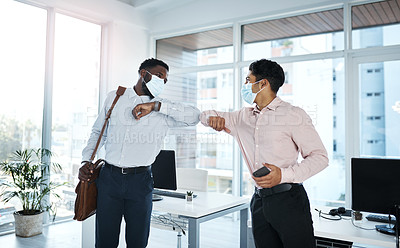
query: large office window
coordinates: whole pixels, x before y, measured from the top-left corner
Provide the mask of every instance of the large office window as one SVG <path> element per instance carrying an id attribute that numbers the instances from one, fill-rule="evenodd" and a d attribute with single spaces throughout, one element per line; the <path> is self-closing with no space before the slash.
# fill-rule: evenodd
<path id="1" fill-rule="evenodd" d="M 223 132 L 217 132 L 202 125 L 197 126 L 198 147 L 197 167 L 207 169 L 209 173 L 209 191 L 232 193 L 232 183 L 233 159 L 232 155 L 233 143 L 233 139 L 227 134 Z M 229 112 L 233 110 L 233 69 L 230 69 L 211 71 L 199 72 L 197 77 L 198 91 L 197 99 L 198 99 L 197 107 L 202 111 L 212 109 L 220 111 Z M 210 79 L 213 83 L 209 87 L 201 83 Z"/>
<path id="2" fill-rule="evenodd" d="M 54 65 L 52 130 L 51 134 L 52 140 L 51 150 L 57 155 L 54 159 L 63 166 L 63 172 L 58 174 L 52 173 L 51 180 L 58 182 L 68 182 L 69 185 L 59 189 L 59 193 L 62 197 L 62 201 L 58 203 L 58 217 L 70 216 L 73 210 L 75 198 L 74 186 L 78 183 L 77 173 L 81 162 L 82 150 L 86 144 L 93 123 L 97 115 L 98 110 L 100 66 L 100 54 L 101 26 L 61 14 L 56 14 L 55 19 L 55 38 Z"/>
<path id="3" fill-rule="evenodd" d="M 233 30 L 232 28 L 225 28 L 221 29 L 218 29 L 180 36 L 157 40 L 157 44 L 156 48 L 158 57 L 162 58 L 167 64 L 173 68 L 178 68 L 196 66 L 221 64 L 233 62 L 233 48 L 232 44 Z"/>
<path id="4" fill-rule="evenodd" d="M 400 86 L 398 82 L 399 75 L 400 61 L 385 61 L 387 62 L 365 63 L 359 64 L 360 100 L 360 155 L 365 156 L 396 157 L 400 157 L 400 134 L 398 131 L 398 123 L 400 123 Z"/>
<path id="5" fill-rule="evenodd" d="M 46 28 L 47 14 L 45 10 L 33 7 L 13 1 L 1 1 L 0 6 L 0 27 L 2 34 L 0 41 L 0 66 L 1 70 L 0 77 L 0 83 L 1 87 L 0 94 L 0 138 L 0 160 L 4 161 L 14 150 L 41 146 L 41 134 L 43 102 L 46 41 Z"/>
<path id="6" fill-rule="evenodd" d="M 344 77 L 344 59 L 325 59 L 283 64 L 282 66 L 290 77 L 288 82 L 281 88 L 282 92 L 277 92 L 283 100 L 291 103 L 304 109 L 311 118 L 316 129 L 319 134 L 324 145 L 328 152 L 329 162 L 329 166 L 320 173 L 304 182 L 309 197 L 314 204 L 325 205 L 333 202 L 344 201 L 345 191 L 345 124 Z M 336 72 L 336 79 L 334 82 L 332 73 L 334 69 Z M 333 103 L 332 94 L 336 94 L 336 104 Z M 331 127 L 335 118 L 336 128 Z"/>
<path id="7" fill-rule="evenodd" d="M 328 152 L 330 165 L 327 169 L 306 181 L 305 186 L 311 200 L 314 204 L 331 204 L 339 201 L 343 202 L 345 194 L 345 130 L 344 59 L 338 58 L 322 59 L 317 60 L 306 60 L 302 62 L 280 63 L 284 70 L 286 79 L 278 94 L 283 100 L 302 108 L 308 113 Z M 344 49 L 343 16 L 343 9 L 332 10 L 245 25 L 242 27 L 243 33 L 242 47 L 244 60 L 254 60 L 262 58 L 281 57 L 288 57 L 298 55 L 307 55 L 331 52 Z M 246 166 L 244 166 L 242 187 L 244 195 L 251 195 L 253 191 L 253 185 Z M 248 71 L 245 67 L 242 74 L 243 80 Z M 335 119 L 335 128 L 331 125 Z M 333 183 L 337 187 L 330 187 Z"/>
<path id="8" fill-rule="evenodd" d="M 223 88 L 227 95 L 240 96 L 240 86 L 248 71 L 248 66 L 252 61 L 263 58 L 272 59 L 281 64 L 285 72 L 286 80 L 278 95 L 284 100 L 301 107 L 309 114 L 328 152 L 330 163 L 328 168 L 305 182 L 305 186 L 313 204 L 332 205 L 343 205 L 346 198 L 346 180 L 350 157 L 363 155 L 398 156 L 398 145 L 392 143 L 393 132 L 400 108 L 400 102 L 394 80 L 395 76 L 393 68 L 398 67 L 397 61 L 370 64 L 366 63 L 360 65 L 361 102 L 360 133 L 361 154 L 356 154 L 353 148 L 359 141 L 346 139 L 355 119 L 346 117 L 352 117 L 358 115 L 348 107 L 347 101 L 352 102 L 352 82 L 344 82 L 354 72 L 344 71 L 350 61 L 343 55 L 348 53 L 350 57 L 365 56 L 365 52 L 359 55 L 357 48 L 369 48 L 373 54 L 375 47 L 399 45 L 398 31 L 400 20 L 400 10 L 398 0 L 389 0 L 363 4 L 347 5 L 306 14 L 262 21 L 241 25 L 236 23 L 239 43 L 230 40 L 222 33 L 231 32 L 229 28 L 157 40 L 156 44 L 157 56 L 169 62 L 175 67 L 179 68 L 179 73 L 192 80 L 191 87 L 197 86 L 196 104 L 201 110 L 212 109 L 223 111 L 231 111 L 247 104 L 233 97 L 227 98 L 220 94 L 219 86 L 223 85 L 218 71 L 232 71 L 233 87 Z M 237 149 L 228 136 L 228 143 L 222 145 L 223 141 L 209 142 L 204 138 L 197 139 L 196 167 L 208 168 L 209 172 L 213 173 L 213 167 L 219 168 L 220 177 L 229 173 L 235 174 L 236 164 L 242 164 L 240 184 L 231 181 L 231 186 L 239 185 L 241 194 L 252 195 L 254 186 L 245 163 L 236 155 Z M 199 125 L 196 131 L 196 136 L 209 135 L 225 139 L 223 135 L 215 133 Z M 216 36 L 210 34 L 221 34 L 219 40 L 214 47 L 199 38 L 207 37 L 210 42 L 215 41 Z M 232 60 L 231 51 L 239 51 L 240 55 L 237 60 Z M 208 63 L 207 57 L 200 60 L 200 56 L 214 56 L 212 62 Z M 348 20 L 344 14 L 348 9 L 352 17 Z M 352 45 L 346 43 L 345 37 L 351 37 Z M 225 152 L 232 152 L 224 159 Z M 176 92 L 172 92 L 168 97 L 173 97 Z M 399 51 L 394 48 L 390 48 L 395 53 Z M 240 74 L 236 72 L 237 68 L 241 68 Z M 230 186 L 226 184 L 226 193 Z M 204 64 L 208 69 L 201 69 Z M 217 68 L 220 63 L 223 68 Z M 185 68 L 191 71 L 185 73 Z"/>
<path id="9" fill-rule="evenodd" d="M 375 47 L 393 45 L 400 45 L 400 36 L 398 35 L 400 31 L 400 1 L 392 0 L 378 2 L 354 6 L 352 8 L 352 18 L 353 40 L 353 48 L 360 48 Z"/>
<path id="10" fill-rule="evenodd" d="M 281 65 L 284 70 L 286 78 L 284 85 L 278 90 L 278 95 L 281 99 L 304 109 L 311 118 L 316 129 L 319 134 L 326 149 L 327 149 L 330 162 L 330 166 L 322 172 L 307 180 L 304 184 L 311 200 L 315 204 L 323 205 L 344 200 L 345 192 L 345 133 L 344 70 L 344 60 L 340 58 L 338 59 L 325 59 L 291 63 L 282 63 Z M 254 190 L 250 175 L 246 166 L 243 167 L 243 194 L 247 195 L 251 195 Z M 243 80 L 247 73 L 249 68 L 243 68 Z M 336 94 L 336 103 L 335 105 L 331 95 Z M 336 128 L 331 127 L 334 120 L 336 124 Z M 336 76 L 334 81 L 333 71 L 335 71 Z M 333 183 L 337 187 L 330 187 Z M 299 162 L 303 159 L 299 157 Z"/>
<path id="11" fill-rule="evenodd" d="M 80 165 L 82 147 L 86 144 L 90 130 L 98 111 L 100 71 L 101 26 L 54 12 L 54 10 L 48 10 L 11 0 L 0 1 L 0 27 L 2 34 L 0 41 L 0 67 L 2 72 L 0 76 L 0 106 L 0 161 L 5 161 L 16 149 L 36 149 L 44 146 L 54 153 L 53 161 L 59 163 L 62 167 L 62 173 L 51 172 L 50 177 L 52 181 L 60 183 L 69 183 L 65 187 L 56 189 L 62 199 L 53 202 L 57 207 L 57 217 L 71 219 L 75 198 L 74 187 L 77 183 L 77 171 Z M 0 219 L 0 233 L 13 229 L 12 216 Z M 18 199 L 12 199 L 7 206 L 14 206 L 17 211 L 22 208 Z M 44 120 L 44 118 L 52 117 L 52 126 L 44 125 L 50 123 L 48 119 Z M 0 209 L 6 206 L 1 202 Z M 54 27 L 54 32 L 47 28 Z M 4 176 L 0 176 L 0 180 L 4 180 Z M 46 143 L 50 140 L 52 145 Z"/>
<path id="12" fill-rule="evenodd" d="M 162 97 L 169 99 L 195 105 L 201 110 L 216 109 L 220 111 L 233 111 L 233 69 L 223 69 L 219 64 L 233 63 L 232 27 L 157 40 L 157 57 L 169 64 L 171 76 Z M 178 167 L 189 167 L 206 169 L 209 173 L 209 181 L 208 190 L 228 193 L 232 192 L 233 159 L 231 154 L 233 150 L 233 139 L 226 134 L 215 132 L 211 129 L 199 125 L 193 128 L 178 128 L 170 131 L 165 143 L 165 148 L 176 149 Z M 210 66 L 213 68 L 206 70 L 202 69 L 202 66 Z M 191 67 L 189 72 L 185 71 L 184 67 Z"/>
<path id="13" fill-rule="evenodd" d="M 243 38 L 243 60 L 253 60 L 262 57 L 267 58 L 309 54 L 326 52 L 343 49 L 343 43 L 335 43 L 335 35 L 342 35 L 343 31 L 343 9 L 335 9 L 321 12 L 261 22 L 249 24 L 242 26 Z"/>
<path id="14" fill-rule="evenodd" d="M 15 150 L 22 149 L 37 148 L 41 146 L 43 110 L 44 79 L 45 71 L 46 39 L 46 33 L 47 13 L 44 9 L 37 8 L 11 0 L 0 1 L 0 28 L 1 32 L 0 47 L 0 132 L 0 162 L 5 161 Z M 0 217 L 0 232 L 11 230 L 15 227 L 12 226 L 13 216 Z M 18 199 L 12 199 L 7 206 L 14 206 L 17 210 L 21 209 L 21 205 Z M 0 209 L 4 208 L 4 204 L 0 202 Z M 0 175 L 0 181 L 5 179 L 3 175 Z"/>

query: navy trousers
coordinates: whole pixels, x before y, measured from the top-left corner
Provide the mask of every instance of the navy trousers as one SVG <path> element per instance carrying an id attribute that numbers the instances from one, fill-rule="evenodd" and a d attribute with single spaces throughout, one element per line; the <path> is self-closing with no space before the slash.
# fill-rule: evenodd
<path id="1" fill-rule="evenodd" d="M 126 231 L 125 240 L 128 248 L 144 248 L 147 246 L 150 228 L 150 221 L 152 209 L 152 200 L 153 182 L 152 175 L 150 170 L 136 174 L 122 174 L 120 170 L 110 167 L 103 166 L 96 183 L 98 190 L 96 217 L 96 248 L 118 248 L 121 222 L 123 217 L 126 223 Z"/>
<path id="2" fill-rule="evenodd" d="M 252 229 L 256 247 L 261 248 L 316 248 L 315 240 L 312 223 L 309 201 L 308 197 L 302 185 L 294 185 L 291 190 L 284 192 L 262 197 L 256 194 L 253 195 L 250 206 L 252 218 Z"/>

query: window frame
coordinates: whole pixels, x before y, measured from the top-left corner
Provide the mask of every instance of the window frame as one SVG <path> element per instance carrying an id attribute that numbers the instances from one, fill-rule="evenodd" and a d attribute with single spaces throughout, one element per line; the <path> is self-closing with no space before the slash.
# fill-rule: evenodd
<path id="1" fill-rule="evenodd" d="M 61 14 L 95 24 L 100 26 L 101 30 L 101 34 L 100 63 L 99 88 L 98 111 L 99 113 L 103 101 L 105 97 L 107 71 L 104 65 L 107 65 L 106 61 L 108 60 L 106 47 L 109 34 L 110 24 L 104 23 L 84 16 L 59 9 L 53 7 L 45 6 L 22 0 L 20 0 L 21 4 L 25 4 L 31 7 L 43 9 L 47 12 L 46 35 L 46 40 L 44 74 L 45 74 L 44 79 L 43 111 L 43 115 L 41 141 L 41 148 L 51 150 L 52 136 L 52 128 L 53 84 L 54 61 L 55 33 L 55 20 L 56 14 Z M 50 171 L 46 171 L 45 178 L 50 179 Z M 44 224 L 49 223 L 49 218 L 44 218 Z M 43 162 L 50 162 L 49 158 L 45 158 Z M 49 201 L 49 196 L 44 200 Z"/>
<path id="2" fill-rule="evenodd" d="M 344 71 L 345 88 L 345 155 L 346 179 L 345 203 L 346 207 L 350 207 L 351 201 L 350 161 L 352 157 L 356 157 L 360 155 L 359 142 L 359 125 L 360 121 L 358 116 L 359 110 L 358 98 L 359 94 L 358 83 L 355 79 L 354 70 L 361 61 L 374 61 L 384 59 L 394 60 L 393 58 L 400 57 L 400 45 L 396 45 L 377 47 L 354 49 L 352 47 L 352 17 L 351 8 L 354 6 L 369 3 L 379 2 L 377 1 L 363 1 L 355 3 L 340 3 L 308 9 L 262 16 L 244 20 L 238 19 L 222 25 L 212 25 L 200 28 L 183 30 L 177 33 L 152 34 L 150 38 L 151 44 L 151 56 L 156 56 L 156 40 L 161 39 L 219 28 L 233 26 L 233 40 L 234 58 L 233 63 L 174 69 L 171 73 L 194 72 L 205 70 L 214 70 L 230 68 L 234 70 L 233 80 L 234 86 L 234 108 L 238 109 L 242 107 L 242 102 L 240 96 L 240 90 L 238 86 L 241 79 L 241 67 L 247 67 L 252 61 L 246 61 L 242 60 L 242 26 L 248 24 L 299 15 L 312 13 L 339 8 L 343 8 L 343 19 L 344 29 L 343 50 L 338 50 L 321 53 L 282 57 L 274 57 L 273 60 L 280 64 L 321 59 L 328 59 L 343 58 L 345 66 Z M 233 155 L 233 179 L 232 183 L 234 195 L 242 195 L 242 180 L 243 160 L 235 141 Z M 347 134 L 354 134 L 358 137 L 347 135 Z"/>

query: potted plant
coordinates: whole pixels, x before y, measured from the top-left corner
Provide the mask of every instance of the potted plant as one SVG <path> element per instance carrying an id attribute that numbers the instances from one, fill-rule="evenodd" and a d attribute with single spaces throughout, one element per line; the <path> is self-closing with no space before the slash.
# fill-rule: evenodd
<path id="1" fill-rule="evenodd" d="M 191 191 L 187 191 L 186 194 L 186 199 L 188 202 L 192 202 L 193 200 L 193 192 Z"/>
<path id="2" fill-rule="evenodd" d="M 44 211 L 50 211 L 55 214 L 55 209 L 53 204 L 49 203 L 49 196 L 54 195 L 55 197 L 60 198 L 54 191 L 54 189 L 64 184 L 55 183 L 49 181 L 49 171 L 51 168 L 57 171 L 61 171 L 61 166 L 56 163 L 48 162 L 53 155 L 51 151 L 46 149 L 29 149 L 25 150 L 18 150 L 14 152 L 9 160 L 0 163 L 0 171 L 11 178 L 0 183 L 1 190 L 0 199 L 6 203 L 14 198 L 18 198 L 22 205 L 22 210 L 14 212 L 15 224 L 15 232 L 17 236 L 28 237 L 42 233 L 43 223 L 43 215 Z"/>

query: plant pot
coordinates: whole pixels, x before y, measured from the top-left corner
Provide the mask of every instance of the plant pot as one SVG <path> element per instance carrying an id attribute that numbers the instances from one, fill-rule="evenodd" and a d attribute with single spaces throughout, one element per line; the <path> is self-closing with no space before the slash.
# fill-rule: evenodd
<path id="1" fill-rule="evenodd" d="M 40 234 L 42 233 L 43 225 L 43 216 L 44 212 L 38 211 L 35 214 L 31 215 L 26 215 L 22 214 L 22 211 L 16 211 L 18 212 L 14 212 L 15 226 L 15 233 L 17 236 L 24 237 L 29 237 Z"/>
<path id="2" fill-rule="evenodd" d="M 186 198 L 187 202 L 192 202 L 193 200 L 193 196 L 190 196 L 186 195 Z"/>

